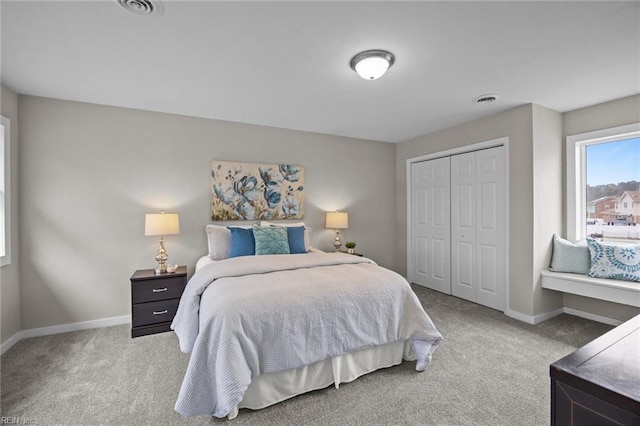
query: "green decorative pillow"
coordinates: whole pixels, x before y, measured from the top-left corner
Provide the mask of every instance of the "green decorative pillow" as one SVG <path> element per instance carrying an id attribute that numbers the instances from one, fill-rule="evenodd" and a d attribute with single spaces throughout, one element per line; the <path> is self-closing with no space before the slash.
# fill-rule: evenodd
<path id="1" fill-rule="evenodd" d="M 255 254 L 258 255 L 285 254 L 290 254 L 287 230 L 283 227 L 261 227 L 254 224 L 253 230 L 255 241 Z"/>
<path id="2" fill-rule="evenodd" d="M 553 241 L 553 252 L 550 270 L 557 272 L 565 272 L 585 275 L 589 273 L 591 265 L 591 259 L 588 246 L 584 240 L 577 243 L 572 243 L 554 234 Z"/>

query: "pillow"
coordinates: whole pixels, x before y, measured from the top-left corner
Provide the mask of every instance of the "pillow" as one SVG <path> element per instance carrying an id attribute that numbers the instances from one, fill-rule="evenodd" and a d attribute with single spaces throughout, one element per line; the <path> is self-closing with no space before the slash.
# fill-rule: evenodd
<path id="1" fill-rule="evenodd" d="M 286 228 L 282 227 L 263 227 L 255 225 L 253 228 L 253 233 L 255 240 L 255 254 L 258 255 L 286 254 L 290 254 L 289 245 Z"/>
<path id="2" fill-rule="evenodd" d="M 253 255 L 255 254 L 255 242 L 253 230 L 250 228 L 232 227 L 228 227 L 231 235 L 231 244 L 230 257 L 235 257 Z"/>
<path id="3" fill-rule="evenodd" d="M 310 232 L 313 228 L 306 226 L 304 222 L 293 222 L 275 223 L 266 221 L 262 221 L 259 225 L 263 227 L 270 226 L 297 227 L 305 227 L 304 235 L 305 251 L 309 251 L 311 247 L 310 240 Z"/>
<path id="4" fill-rule="evenodd" d="M 225 226 L 221 226 L 210 224 L 205 227 L 208 243 L 208 255 L 211 260 L 222 260 L 230 257 L 231 249 L 231 231 Z"/>
<path id="5" fill-rule="evenodd" d="M 574 244 L 567 240 L 561 238 L 554 234 L 553 241 L 553 252 L 550 270 L 557 272 L 566 272 L 586 275 L 590 272 L 591 260 L 589 249 L 585 241 L 581 241 Z"/>
<path id="6" fill-rule="evenodd" d="M 290 226 L 286 228 L 290 253 L 293 254 L 307 253 L 307 250 L 305 246 L 305 229 L 303 226 L 297 227 Z"/>
<path id="7" fill-rule="evenodd" d="M 640 244 L 618 244 L 604 243 L 594 239 L 587 239 L 587 242 L 591 257 L 591 267 L 588 274 L 590 277 L 615 279 L 640 282 Z"/>

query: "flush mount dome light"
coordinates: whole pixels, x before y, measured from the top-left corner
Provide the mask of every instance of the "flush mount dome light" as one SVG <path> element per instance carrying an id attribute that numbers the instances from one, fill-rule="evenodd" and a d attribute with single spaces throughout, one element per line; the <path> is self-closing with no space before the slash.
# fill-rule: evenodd
<path id="1" fill-rule="evenodd" d="M 351 59 L 350 64 L 351 68 L 359 74 L 363 78 L 367 80 L 374 80 L 379 78 L 394 64 L 394 56 L 390 52 L 382 50 L 370 50 L 359 53 Z"/>

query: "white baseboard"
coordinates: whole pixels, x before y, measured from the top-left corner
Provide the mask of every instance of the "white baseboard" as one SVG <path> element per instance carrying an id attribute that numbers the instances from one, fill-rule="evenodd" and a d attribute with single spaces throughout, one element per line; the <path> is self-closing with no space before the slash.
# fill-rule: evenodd
<path id="1" fill-rule="evenodd" d="M 611 318 L 578 310 L 573 308 L 565 307 L 561 307 L 549 312 L 533 316 L 526 315 L 509 309 L 505 310 L 505 315 L 524 322 L 535 325 L 564 313 L 575 316 L 610 325 L 617 326 L 623 323 L 625 321 L 618 320 Z"/>
<path id="2" fill-rule="evenodd" d="M 125 316 L 115 317 L 97 320 L 74 323 L 38 328 L 23 330 L 19 332 L 0 345 L 0 355 L 3 354 L 22 339 L 70 332 L 105 327 L 113 326 L 122 324 L 131 323 L 131 318 L 130 314 Z"/>
<path id="3" fill-rule="evenodd" d="M 23 335 L 23 331 L 19 331 L 0 345 L 0 355 L 2 355 L 3 354 L 17 343 L 23 338 L 22 333 Z"/>
<path id="4" fill-rule="evenodd" d="M 587 319 L 606 324 L 614 326 L 617 326 L 623 323 L 624 321 L 619 320 L 599 315 L 586 312 L 572 308 L 568 307 L 564 307 L 563 309 L 566 314 L 572 315 Z"/>
<path id="5" fill-rule="evenodd" d="M 538 324 L 549 319 L 559 315 L 565 312 L 563 308 L 559 308 L 552 311 L 534 316 L 526 315 L 509 309 L 505 310 L 504 314 L 510 317 L 533 325 Z"/>

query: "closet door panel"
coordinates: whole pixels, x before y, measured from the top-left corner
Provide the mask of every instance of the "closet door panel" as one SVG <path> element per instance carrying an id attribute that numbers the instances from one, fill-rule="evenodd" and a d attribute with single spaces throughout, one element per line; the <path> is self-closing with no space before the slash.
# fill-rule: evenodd
<path id="1" fill-rule="evenodd" d="M 450 236 L 450 162 L 449 157 L 438 159 L 412 164 L 412 234 L 411 239 L 412 249 L 411 270 L 409 275 L 412 282 L 451 295 Z"/>
<path id="2" fill-rule="evenodd" d="M 502 311 L 504 306 L 504 252 L 504 228 L 506 224 L 504 192 L 503 147 L 497 147 L 476 152 L 476 206 L 477 210 L 476 225 L 476 255 L 478 260 L 476 298 L 477 303 Z"/>
<path id="3" fill-rule="evenodd" d="M 476 190 L 475 175 L 475 152 L 451 156 L 451 242 L 452 246 L 451 259 L 451 280 L 452 294 L 467 300 L 475 301 L 476 273 L 475 235 L 476 219 L 475 194 Z"/>
<path id="4" fill-rule="evenodd" d="M 478 288 L 479 292 L 482 292 L 495 295 L 497 292 L 497 272 L 496 268 L 497 260 L 497 251 L 495 245 L 484 245 L 480 244 L 478 248 L 478 263 L 479 267 L 478 280 Z"/>

